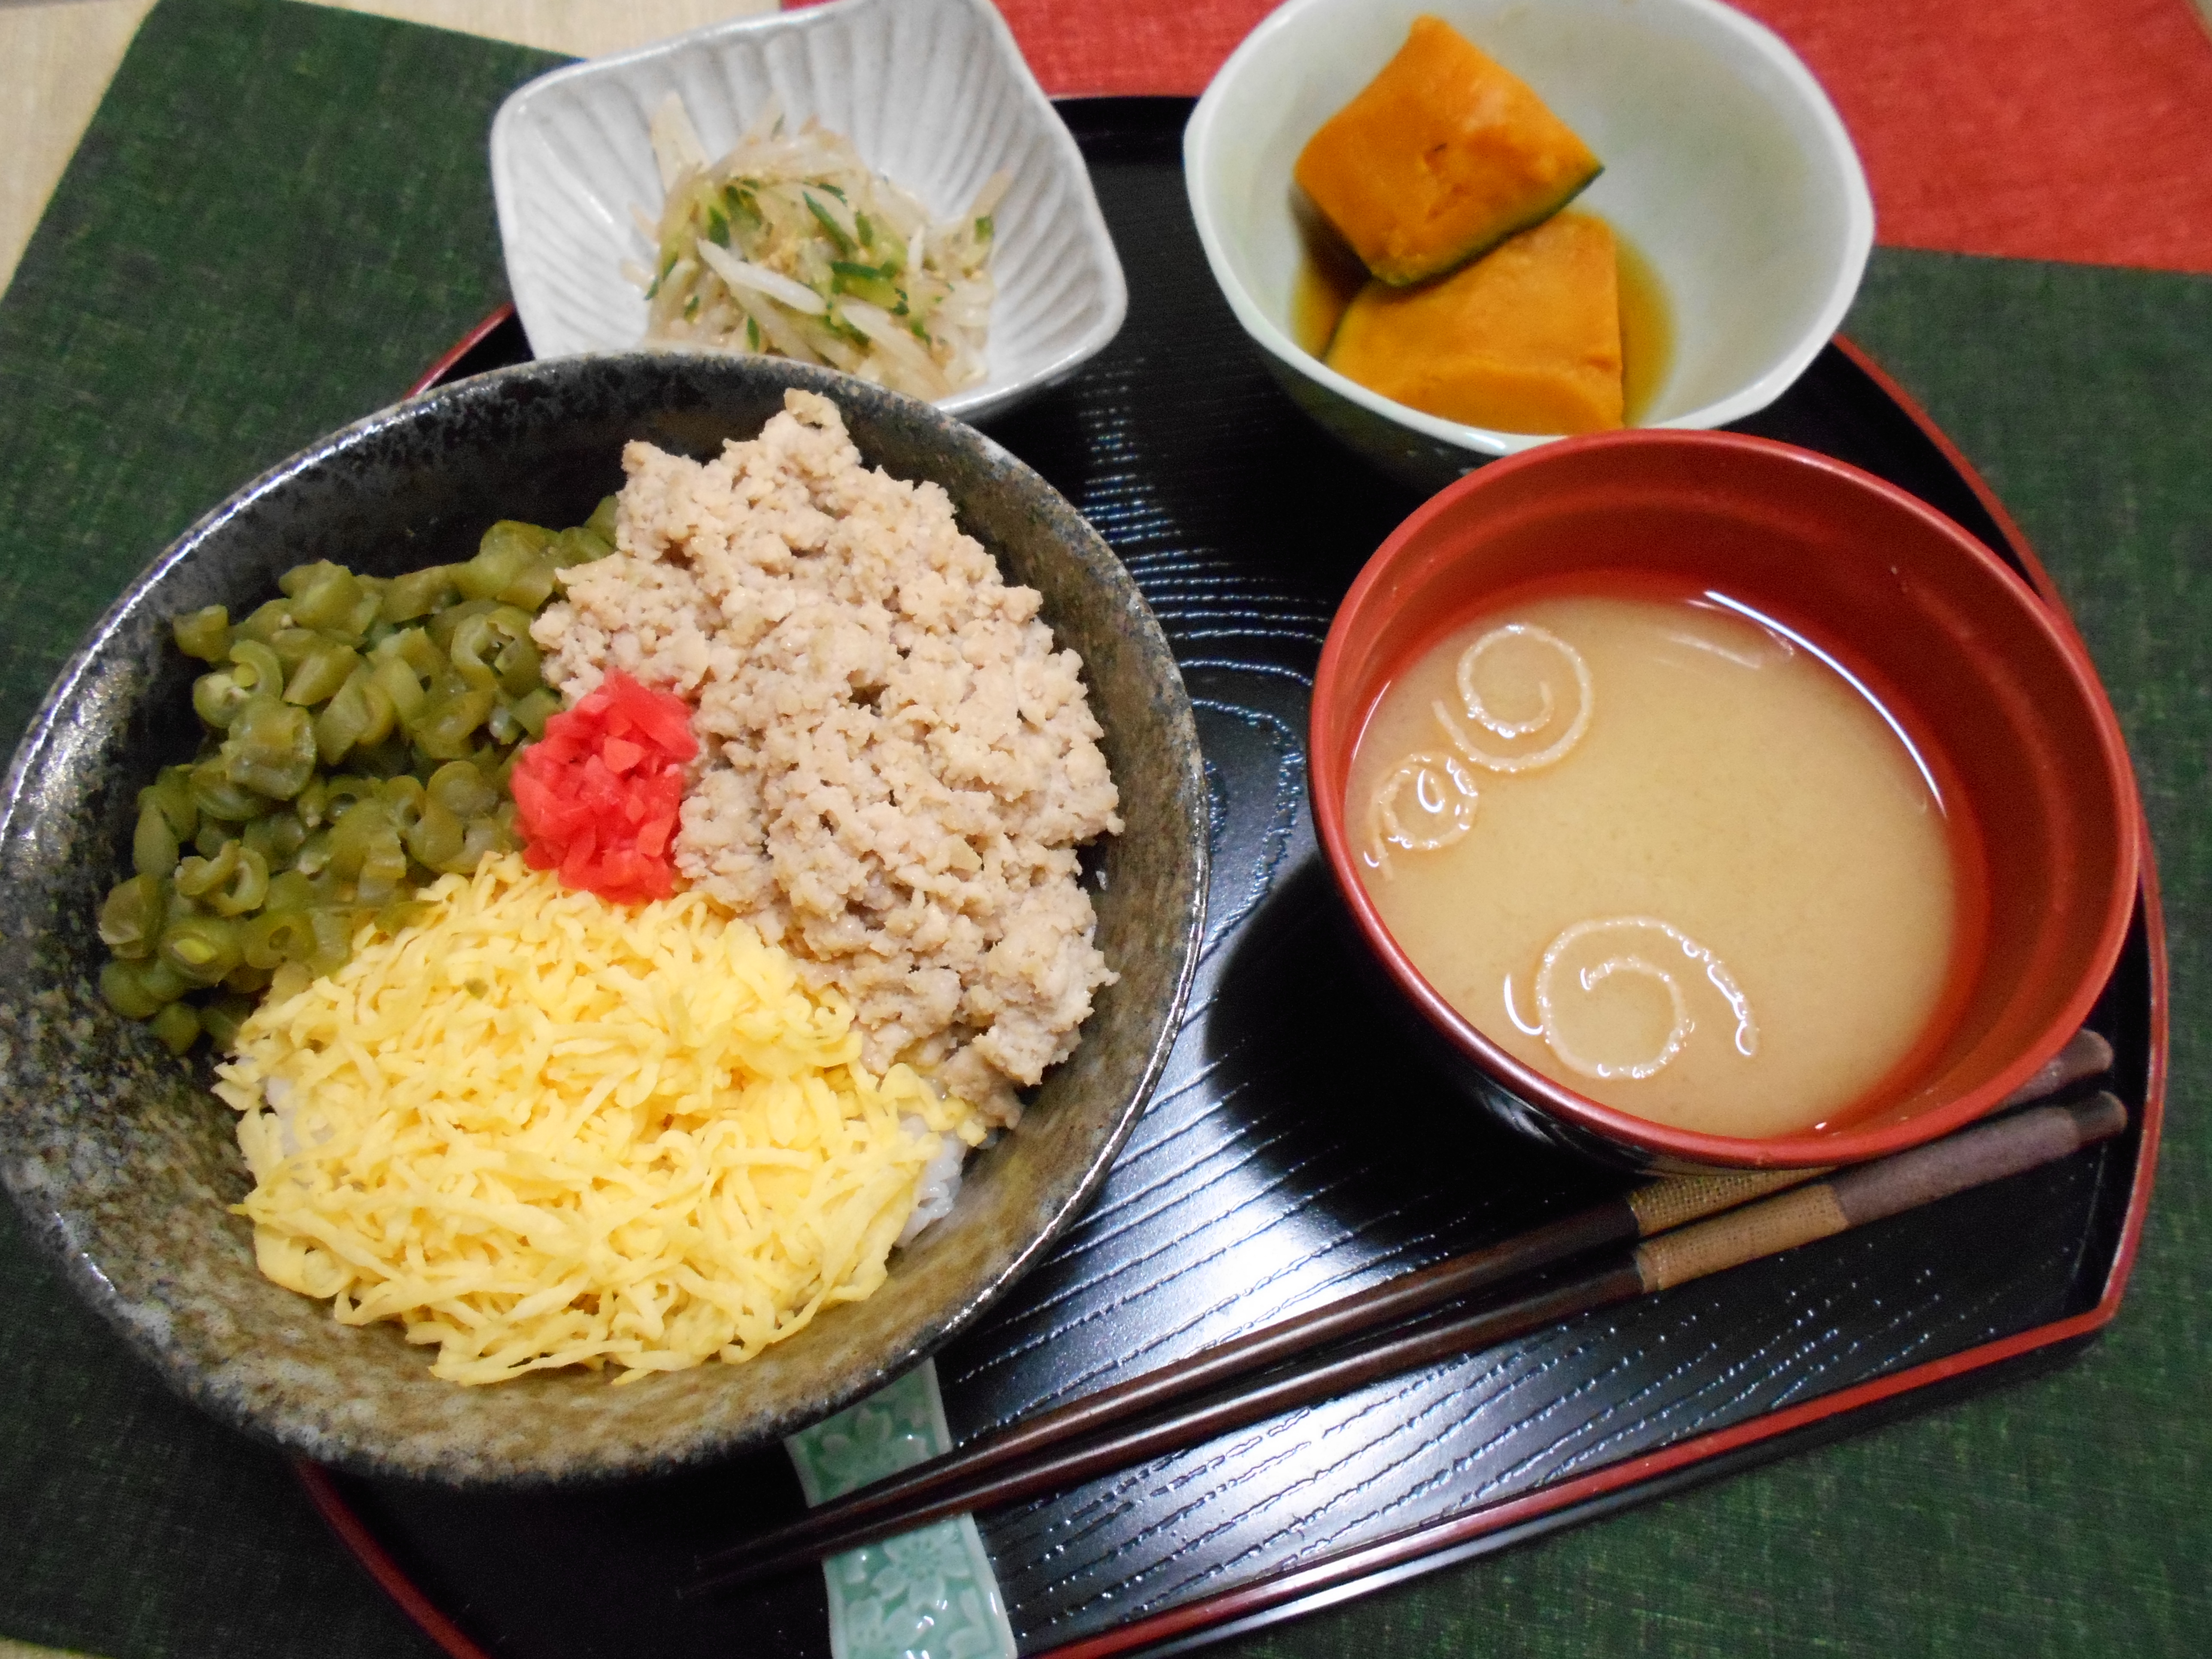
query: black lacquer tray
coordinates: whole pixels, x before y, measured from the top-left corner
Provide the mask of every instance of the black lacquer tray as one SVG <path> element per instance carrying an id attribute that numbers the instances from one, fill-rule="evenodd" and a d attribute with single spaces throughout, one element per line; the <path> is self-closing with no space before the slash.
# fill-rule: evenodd
<path id="1" fill-rule="evenodd" d="M 1311 832 L 1303 750 L 1309 684 L 1333 607 L 1367 556 L 1418 500 L 1324 438 L 1277 389 L 1211 283 L 1187 211 L 1179 161 L 1187 100 L 1066 102 L 1127 271 L 1132 309 L 1120 338 L 1074 380 L 989 428 L 1077 503 L 1129 565 L 1176 648 L 1193 697 L 1213 791 L 1215 870 L 1206 953 L 1169 1072 L 1092 1210 L 991 1316 L 937 1358 L 952 1431 L 962 1437 L 1274 1318 L 1298 1305 L 1503 1236 L 1618 1188 L 1620 1178 L 1524 1146 L 1469 1118 L 1392 1040 L 1362 988 Z M 2154 888 L 2148 876 L 2127 948 L 2094 1017 L 2119 1057 L 2112 1085 L 2135 1111 L 2126 1138 L 2008 1182 L 1273 1421 L 980 1522 L 1024 1655 L 1171 1651 L 1576 1522 L 2063 1359 L 2116 1311 L 2150 1184 L 2165 1070 L 2165 957 Z M 801 1507 L 796 1480 L 778 1451 L 675 1480 L 586 1494 L 471 1495 L 301 1471 L 345 1540 L 452 1653 L 546 1658 L 828 1654 L 819 1576 L 719 1603 L 676 1599 L 693 1556 Z M 1822 451 L 1886 477 L 1949 514 L 2057 601 L 2018 532 L 1942 435 L 1858 353 L 1839 343 L 1748 430 Z M 477 372 L 527 352 L 510 315 L 465 342 L 432 379 Z"/>

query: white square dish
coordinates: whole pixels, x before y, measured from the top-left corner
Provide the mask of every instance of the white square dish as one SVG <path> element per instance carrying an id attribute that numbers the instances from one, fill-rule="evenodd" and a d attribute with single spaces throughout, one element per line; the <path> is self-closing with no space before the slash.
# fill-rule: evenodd
<path id="1" fill-rule="evenodd" d="M 989 0 L 842 0 L 814 9 L 734 21 L 622 54 L 560 70 L 523 86 L 502 104 L 490 133 L 491 174 L 511 292 L 536 356 L 638 349 L 646 325 L 645 299 L 621 270 L 625 260 L 650 266 L 654 252 L 633 222 L 633 204 L 657 216 L 663 194 L 647 131 L 652 113 L 671 91 L 678 92 L 710 155 L 726 151 L 772 95 L 794 125 L 811 118 L 850 138 L 870 166 L 916 194 L 939 217 L 961 210 L 996 169 L 1011 168 L 1013 180 L 994 215 L 998 228 L 986 379 L 938 402 L 946 411 L 971 421 L 1001 412 L 1070 374 L 1115 337 L 1127 312 L 1127 283 L 1080 154 Z"/>

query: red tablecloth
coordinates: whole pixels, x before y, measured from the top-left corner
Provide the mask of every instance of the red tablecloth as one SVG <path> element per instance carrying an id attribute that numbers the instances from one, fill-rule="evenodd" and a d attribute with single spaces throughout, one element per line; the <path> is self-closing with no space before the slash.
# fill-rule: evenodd
<path id="1" fill-rule="evenodd" d="M 2212 272 L 2212 37 L 2185 0 L 1747 0 L 1741 6 L 1789 40 L 1826 87 L 1861 149 L 1876 200 L 1878 239 L 1892 246 Z M 1046 89 L 1055 94 L 1198 93 L 1237 42 L 1272 8 L 1267 0 L 998 0 Z"/>

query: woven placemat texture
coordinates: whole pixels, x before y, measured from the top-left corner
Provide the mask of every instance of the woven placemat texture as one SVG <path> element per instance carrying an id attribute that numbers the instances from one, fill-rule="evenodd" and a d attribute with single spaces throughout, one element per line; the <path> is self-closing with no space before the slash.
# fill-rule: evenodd
<path id="1" fill-rule="evenodd" d="M 1785 40 L 1823 84 L 1862 153 L 1884 243 L 1928 249 L 2212 272 L 2212 37 L 2188 0 L 1976 0 L 1972 5 L 1930 5 L 1920 0 L 1731 0 Z M 1278 0 L 996 0 L 1045 88 L 1054 94 L 1195 94 Z"/>
<path id="2" fill-rule="evenodd" d="M 2212 280 L 1880 251 L 1850 328 L 1929 406 L 2007 501 L 2069 594 L 2130 732 L 2156 833 L 2175 956 L 2175 1079 L 2160 1188 L 2128 1304 L 2107 1336 L 2062 1373 L 1231 1644 L 1245 1656 L 1573 1656 L 2184 1653 L 2212 1622 L 2212 1308 L 2195 1285 L 2212 1246 L 2212 1130 L 2202 1115 L 2209 1066 L 2197 1034 L 2212 1026 Z M 397 398 L 426 363 L 504 295 L 483 149 L 490 115 L 507 90 L 553 61 L 523 49 L 270 0 L 163 0 L 131 52 L 0 308 L 0 728 L 11 745 L 79 636 L 160 548 L 233 489 L 319 434 Z M 113 1658 L 362 1659 L 434 1652 L 332 1540 L 280 1461 L 173 1401 L 31 1253 L 10 1206 L 0 1208 L 0 1636 Z"/>
<path id="3" fill-rule="evenodd" d="M 230 490 L 326 431 L 397 398 L 434 356 L 505 295 L 485 158 L 489 119 L 507 92 L 561 59 L 459 34 L 266 0 L 168 0 L 149 16 L 0 305 L 0 728 L 20 731 L 68 647 L 155 551 Z"/>
<path id="4" fill-rule="evenodd" d="M 0 728 L 10 750 L 79 637 L 164 545 L 235 488 L 327 431 L 397 399 L 444 347 L 506 297 L 484 154 L 490 118 L 507 91 L 560 60 L 471 37 L 270 0 L 163 0 L 133 46 L 0 305 Z M 116 1658 L 397 1659 L 437 1651 L 337 1545 L 279 1457 L 223 1431 L 168 1395 L 31 1254 L 12 1204 L 0 1206 L 0 1636 Z"/>

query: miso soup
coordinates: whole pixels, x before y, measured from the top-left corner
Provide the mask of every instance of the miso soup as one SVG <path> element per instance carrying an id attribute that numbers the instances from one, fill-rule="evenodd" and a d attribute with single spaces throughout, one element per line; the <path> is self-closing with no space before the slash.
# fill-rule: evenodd
<path id="1" fill-rule="evenodd" d="M 1390 933 L 1431 985 L 1477 1028 L 1534 1070 L 1600 1102 L 1657 1122 L 1723 1135 L 1772 1137 L 1847 1115 L 1911 1056 L 1940 1019 L 1968 903 L 1960 830 L 1948 820 L 1938 775 L 1886 711 L 1812 642 L 1717 594 L 1675 595 L 1626 587 L 1544 594 L 1455 629 L 1389 686 L 1354 754 L 1346 818 L 1366 888 Z"/>

